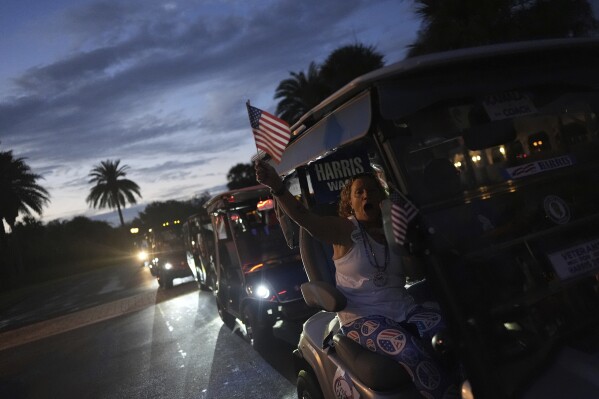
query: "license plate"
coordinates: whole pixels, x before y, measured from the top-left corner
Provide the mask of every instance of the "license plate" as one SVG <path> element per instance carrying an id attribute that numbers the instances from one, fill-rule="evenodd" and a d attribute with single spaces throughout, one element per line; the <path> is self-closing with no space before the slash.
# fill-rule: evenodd
<path id="1" fill-rule="evenodd" d="M 556 273 L 561 280 L 566 280 L 583 275 L 595 270 L 599 270 L 599 239 L 595 239 L 549 254 L 548 257 Z"/>

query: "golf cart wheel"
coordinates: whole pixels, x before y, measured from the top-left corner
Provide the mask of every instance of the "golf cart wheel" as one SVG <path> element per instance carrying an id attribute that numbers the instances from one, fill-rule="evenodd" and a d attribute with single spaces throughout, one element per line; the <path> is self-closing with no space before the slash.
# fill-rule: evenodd
<path id="1" fill-rule="evenodd" d="M 173 278 L 166 278 L 164 282 L 164 287 L 168 289 L 173 287 Z"/>
<path id="2" fill-rule="evenodd" d="M 296 383 L 298 399 L 324 399 L 324 397 L 317 380 L 313 373 L 309 372 L 305 370 L 301 370 L 298 374 L 297 385 Z"/>
<path id="3" fill-rule="evenodd" d="M 235 326 L 235 318 L 225 310 L 223 309 L 218 300 L 217 301 L 217 308 L 219 316 L 223 322 L 229 329 L 233 329 Z"/>
<path id="4" fill-rule="evenodd" d="M 259 351 L 267 347 L 271 341 L 272 337 L 272 326 L 265 322 L 265 318 L 254 306 L 248 305 L 243 310 L 243 322 L 246 328 L 246 340 L 251 344 L 253 348 Z"/>
<path id="5" fill-rule="evenodd" d="M 210 289 L 208 285 L 208 277 L 207 273 L 202 272 L 201 275 L 198 271 L 198 276 L 204 276 L 202 277 L 204 278 L 200 277 L 198 280 L 198 285 L 200 290 L 203 291 L 209 291 Z"/>
<path id="6" fill-rule="evenodd" d="M 210 289 L 206 283 L 207 282 L 202 282 L 198 281 L 198 285 L 200 290 L 203 291 L 209 291 Z"/>
<path id="7" fill-rule="evenodd" d="M 216 281 L 216 277 L 211 273 L 209 273 L 207 277 L 208 284 L 208 288 L 214 292 L 215 291 L 217 286 Z"/>

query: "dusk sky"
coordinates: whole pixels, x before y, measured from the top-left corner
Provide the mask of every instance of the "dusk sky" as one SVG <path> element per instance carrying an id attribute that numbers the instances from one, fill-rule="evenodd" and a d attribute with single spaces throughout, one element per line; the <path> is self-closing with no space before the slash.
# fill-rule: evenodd
<path id="1" fill-rule="evenodd" d="M 257 107 L 274 113 L 277 101 L 273 98 L 276 86 L 292 72 L 307 71 L 310 61 L 321 63 L 335 48 L 357 42 L 375 46 L 389 65 L 404 58 L 407 46 L 414 42 L 419 25 L 411 1 L 336 0 L 332 1 L 296 0 L 267 1 L 203 0 L 176 1 L 136 0 L 89 1 L 85 0 L 3 0 L 0 6 L 0 151 L 12 150 L 15 157 L 24 157 L 33 170 L 45 178 L 39 182 L 51 193 L 51 203 L 44 211 L 43 220 L 68 219 L 78 215 L 93 216 L 109 210 L 91 210 L 85 201 L 90 189 L 88 172 L 102 160 L 119 160 L 130 167 L 128 177 L 139 184 L 142 195 L 141 204 L 172 199 L 187 200 L 208 190 L 213 194 L 225 188 L 227 171 L 237 162 L 248 163 L 256 151 L 245 106 L 248 99 Z"/>

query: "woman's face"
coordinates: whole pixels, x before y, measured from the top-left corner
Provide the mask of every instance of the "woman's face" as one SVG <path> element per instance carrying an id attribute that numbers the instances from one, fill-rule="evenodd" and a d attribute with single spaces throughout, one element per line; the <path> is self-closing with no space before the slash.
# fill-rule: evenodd
<path id="1" fill-rule="evenodd" d="M 383 193 L 374 178 L 368 177 L 363 177 L 353 181 L 351 189 L 351 206 L 356 219 L 363 221 L 376 221 L 381 217 L 380 204 L 384 197 Z"/>

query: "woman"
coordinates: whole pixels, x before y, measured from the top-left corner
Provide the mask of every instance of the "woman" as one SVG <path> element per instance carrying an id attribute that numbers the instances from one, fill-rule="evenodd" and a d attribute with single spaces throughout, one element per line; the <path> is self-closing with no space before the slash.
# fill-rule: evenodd
<path id="1" fill-rule="evenodd" d="M 273 195 L 286 213 L 298 224 L 319 240 L 332 245 L 337 288 L 347 297 L 347 307 L 338 313 L 342 333 L 374 352 L 390 356 L 401 364 L 409 373 L 418 389 L 424 397 L 447 398 L 457 395 L 457 387 L 452 380 L 437 363 L 423 344 L 423 338 L 429 341 L 435 333 L 444 328 L 440 312 L 435 308 L 427 308 L 417 304 L 405 288 L 405 276 L 398 258 L 388 247 L 383 229 L 380 205 L 385 196 L 383 188 L 374 175 L 365 174 L 354 176 L 340 192 L 339 216 L 321 216 L 310 212 L 288 192 L 281 179 L 272 166 L 259 160 L 255 166 L 257 180 L 270 188 Z M 410 331 L 418 331 L 418 336 Z"/>

